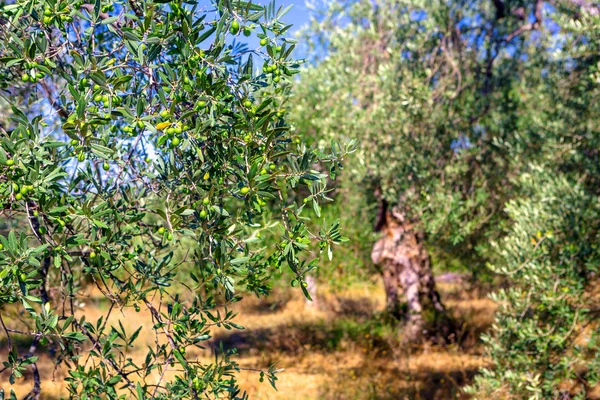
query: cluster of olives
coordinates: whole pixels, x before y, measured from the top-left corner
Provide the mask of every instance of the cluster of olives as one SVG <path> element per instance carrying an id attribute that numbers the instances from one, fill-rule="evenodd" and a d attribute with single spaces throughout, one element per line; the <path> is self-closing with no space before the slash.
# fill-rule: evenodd
<path id="1" fill-rule="evenodd" d="M 180 145 L 181 141 L 181 135 L 190 128 L 186 125 L 184 125 L 181 121 L 177 121 L 171 122 L 171 115 L 168 110 L 164 110 L 159 114 L 163 121 L 156 125 L 156 129 L 160 131 L 164 131 L 166 135 L 170 140 L 170 147 L 174 148 Z"/>
<path id="2" fill-rule="evenodd" d="M 112 97 L 107 94 L 102 93 L 100 85 L 96 84 L 93 87 L 94 100 L 96 103 L 100 103 L 106 108 L 110 107 L 111 102 L 116 105 L 120 105 L 122 101 L 121 97 L 117 96 L 112 96 Z"/>
<path id="3" fill-rule="evenodd" d="M 165 228 L 164 227 L 160 227 L 159 229 L 158 227 L 157 234 L 158 234 L 164 237 L 166 240 L 171 241 L 173 238 L 173 236 L 171 232 L 167 232 Z"/>
<path id="4" fill-rule="evenodd" d="M 70 15 L 70 11 L 68 7 L 67 8 L 67 3 L 60 3 L 58 11 L 52 9 L 47 6 L 44 11 L 43 24 L 47 25 L 51 24 L 54 20 L 56 18 L 63 22 L 69 23 L 73 21 L 73 17 Z"/>
<path id="5" fill-rule="evenodd" d="M 194 388 L 196 391 L 200 392 L 204 390 L 204 382 L 197 377 L 195 377 L 192 382 L 193 382 Z"/>
<path id="6" fill-rule="evenodd" d="M 30 62 L 26 62 L 25 67 L 30 72 L 24 72 L 21 77 L 23 82 L 29 82 L 36 83 L 42 79 L 46 76 L 45 72 L 37 70 L 37 67 L 39 67 L 38 63 L 34 61 Z"/>
<path id="7" fill-rule="evenodd" d="M 230 33 L 237 35 L 239 32 L 241 27 L 240 26 L 239 21 L 235 20 L 231 23 L 230 29 Z M 247 37 L 249 37 L 251 34 L 255 26 L 253 25 L 247 25 L 242 28 L 243 35 Z"/>
<path id="8" fill-rule="evenodd" d="M 188 64 L 192 67 L 196 67 L 205 56 L 205 54 L 204 50 L 199 50 L 198 53 L 193 54 L 192 56 L 188 58 Z"/>
<path id="9" fill-rule="evenodd" d="M 22 184 L 20 187 L 18 183 L 13 183 L 12 186 L 13 191 L 15 200 L 19 201 L 23 199 L 28 197 L 34 190 L 34 186 L 30 184 Z"/>
<path id="10" fill-rule="evenodd" d="M 265 64 L 262 69 L 264 73 L 271 73 L 273 77 L 273 81 L 276 83 L 280 82 L 281 77 L 280 76 L 282 72 L 280 68 L 273 64 L 271 65 Z"/>

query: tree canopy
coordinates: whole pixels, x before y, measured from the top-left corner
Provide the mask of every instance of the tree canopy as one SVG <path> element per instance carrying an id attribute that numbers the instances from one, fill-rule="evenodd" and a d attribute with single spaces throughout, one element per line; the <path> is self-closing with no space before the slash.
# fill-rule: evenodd
<path id="1" fill-rule="evenodd" d="M 229 307 L 244 292 L 268 295 L 271 276 L 287 264 L 295 277 L 294 284 L 305 290 L 304 275 L 316 266 L 316 254 L 306 252 L 312 239 L 325 250 L 341 240 L 337 224 L 312 234 L 300 214 L 307 203 L 319 211 L 318 203 L 326 200 L 325 174 L 311 169 L 315 161 L 339 163 L 337 157 L 318 154 L 294 141 L 285 117 L 285 104 L 292 76 L 298 72 L 298 62 L 290 57 L 295 44 L 284 36 L 289 26 L 280 21 L 287 9 L 226 0 L 205 4 L 192 1 L 52 1 L 28 0 L 3 3 L 0 9 L 0 93 L 8 108 L 0 130 L 0 197 L 3 233 L 0 237 L 0 305 L 4 319 L 10 309 L 24 317 L 2 321 L 10 352 L 2 369 L 11 369 L 11 382 L 30 368 L 34 373 L 30 398 L 41 398 L 37 353 L 50 347 L 69 368 L 67 387 L 72 398 L 242 398 L 234 375 L 239 368 L 229 349 L 218 352 L 213 363 L 205 364 L 186 357 L 186 349 L 203 346 L 211 337 L 211 328 L 241 329 Z M 78 309 L 88 296 L 89 284 L 110 304 L 101 317 L 92 320 Z M 147 347 L 144 362 L 133 361 L 127 354 L 142 329 L 152 330 L 157 340 Z M 141 327 L 128 326 L 127 314 L 147 310 L 153 319 Z M 309 202 L 297 204 L 288 196 L 300 187 L 309 188 Z M 30 337 L 28 351 L 20 351 L 13 340 L 17 334 Z M 268 366 L 256 373 L 275 384 L 275 368 Z M 256 35 L 258 46 L 252 49 L 243 39 Z M 264 243 L 266 233 L 278 238 L 275 242 Z"/>

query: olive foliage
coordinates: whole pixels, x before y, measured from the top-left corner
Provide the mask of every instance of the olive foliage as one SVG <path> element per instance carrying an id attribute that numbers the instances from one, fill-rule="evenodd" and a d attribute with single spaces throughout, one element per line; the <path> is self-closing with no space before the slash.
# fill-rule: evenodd
<path id="1" fill-rule="evenodd" d="M 1 370 L 10 370 L 10 383 L 30 370 L 32 389 L 27 398 L 43 398 L 37 364 L 40 352 L 48 350 L 69 369 L 65 381 L 71 398 L 91 399 L 108 398 L 243 398 L 234 376 L 239 369 L 230 349 L 216 349 L 213 363 L 201 363 L 188 350 L 210 346 L 212 328 L 240 329 L 230 308 L 246 292 L 267 296 L 272 275 L 286 265 L 307 297 L 303 276 L 316 267 L 317 256 L 307 251 L 312 240 L 328 251 L 341 240 L 338 224 L 310 233 L 301 212 L 320 213 L 319 203 L 327 200 L 326 174 L 312 169 L 317 161 L 339 166 L 338 155 L 318 154 L 295 141 L 286 121 L 285 104 L 292 76 L 298 72 L 299 63 L 290 56 L 296 43 L 284 36 L 289 27 L 280 20 L 289 9 L 234 0 L 208 2 L 149 0 L 111 1 L 19 0 L 4 2 L 0 8 L 0 94 L 8 106 L 0 131 L 0 197 L 3 233 L 0 237 L 0 316 L 9 351 Z M 85 303 L 91 287 L 109 306 L 99 318 L 89 318 L 78 309 Z M 127 314 L 147 312 L 148 324 L 128 327 Z M 256 373 L 275 384 L 277 369 L 267 366 Z M 296 204 L 292 195 L 301 186 L 308 200 Z M 153 343 L 138 344 L 141 330 L 150 331 Z M 133 359 L 127 354 L 135 346 L 144 356 Z M 256 48 L 243 43 L 247 36 L 256 36 Z M 266 232 L 277 239 L 274 244 L 262 241 Z M 16 338 L 25 336 L 26 349 L 16 345 Z"/>

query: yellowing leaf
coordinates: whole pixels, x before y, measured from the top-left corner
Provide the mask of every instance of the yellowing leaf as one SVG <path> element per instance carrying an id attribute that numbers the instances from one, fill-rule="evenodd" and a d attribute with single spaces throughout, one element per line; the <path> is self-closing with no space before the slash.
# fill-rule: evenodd
<path id="1" fill-rule="evenodd" d="M 163 130 L 171 125 L 171 123 L 169 122 L 161 122 L 156 125 L 155 128 L 160 131 Z"/>

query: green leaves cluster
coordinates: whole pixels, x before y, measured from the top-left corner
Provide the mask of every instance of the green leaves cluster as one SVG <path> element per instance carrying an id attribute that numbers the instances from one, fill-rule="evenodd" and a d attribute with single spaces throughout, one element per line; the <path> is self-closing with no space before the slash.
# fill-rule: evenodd
<path id="1" fill-rule="evenodd" d="M 482 394 L 507 391 L 518 398 L 543 399 L 559 397 L 569 393 L 576 394 L 575 398 L 584 398 L 589 389 L 598 384 L 595 358 L 599 352 L 597 319 L 590 307 L 594 302 L 590 286 L 600 266 L 600 253 L 597 240 L 600 233 L 600 210 L 596 199 L 565 175 L 555 175 L 550 169 L 532 165 L 532 172 L 521 175 L 521 183 L 526 192 L 521 198 L 510 201 L 505 208 L 513 223 L 507 237 L 494 245 L 500 256 L 498 263 L 492 266 L 492 270 L 509 278 L 513 285 L 496 293 L 491 297 L 499 304 L 492 335 L 483 336 L 489 356 L 494 362 L 494 369 L 484 369 L 476 381 L 476 387 Z"/>
<path id="2" fill-rule="evenodd" d="M 301 214 L 305 205 L 289 201 L 299 189 L 311 191 L 310 201 L 317 216 L 326 197 L 326 174 L 316 171 L 312 165 L 320 161 L 340 167 L 341 154 L 324 155 L 301 146 L 290 131 L 285 106 L 292 78 L 300 64 L 290 57 L 296 43 L 282 35 L 290 28 L 280 20 L 288 9 L 229 0 L 207 4 L 190 1 L 70 1 L 20 0 L 1 5 L 0 93 L 10 107 L 8 124 L 0 126 L 0 200 L 6 232 L 0 238 L 0 303 L 9 344 L 15 334 L 29 335 L 32 345 L 26 354 L 13 347 L 5 367 L 17 378 L 25 366 L 36 364 L 35 353 L 46 346 L 59 354 L 57 360 L 69 366 L 68 389 L 72 398 L 244 398 L 234 379 L 239 367 L 231 357 L 235 350 L 215 348 L 217 356 L 212 364 L 204 365 L 186 354 L 207 345 L 213 327 L 240 329 L 230 305 L 240 299 L 240 290 L 262 295 L 269 293 L 271 276 L 286 264 L 301 283 L 305 274 L 316 267 L 316 255 L 308 252 L 310 241 L 319 241 L 322 251 L 342 241 L 338 226 L 311 234 Z M 109 301 L 109 311 L 95 322 L 76 311 L 91 285 Z M 142 361 L 126 355 L 142 331 L 150 331 L 156 338 Z M 149 314 L 148 325 L 133 330 L 113 314 L 118 308 L 124 314 L 143 311 Z M 257 35 L 261 46 L 252 50 L 238 38 Z M 39 373 L 35 367 L 31 396 L 40 396 Z M 279 238 L 275 246 L 261 239 L 263 230 Z M 24 313 L 26 328 L 17 328 L 13 313 Z M 277 369 L 261 371 L 274 386 Z"/>

